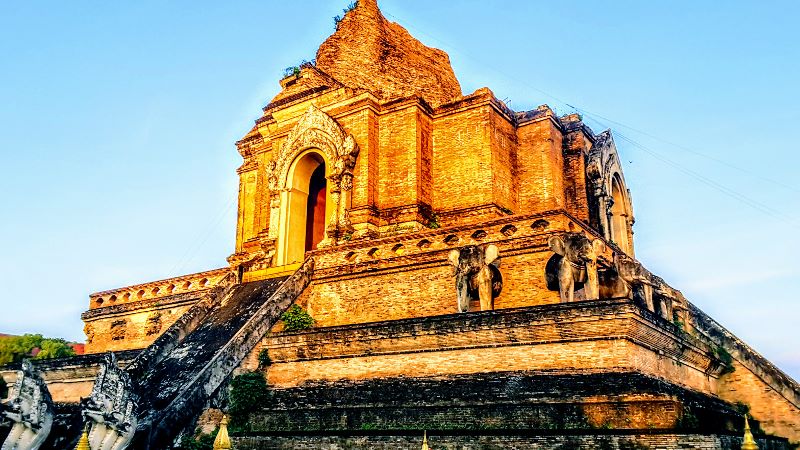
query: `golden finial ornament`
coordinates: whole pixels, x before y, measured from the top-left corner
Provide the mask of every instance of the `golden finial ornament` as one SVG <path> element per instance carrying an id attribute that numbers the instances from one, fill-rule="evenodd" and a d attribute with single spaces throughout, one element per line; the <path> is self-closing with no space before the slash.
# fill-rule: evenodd
<path id="1" fill-rule="evenodd" d="M 422 450 L 429 450 L 428 442 L 427 437 L 427 431 L 424 431 L 424 438 L 422 446 Z"/>
<path id="2" fill-rule="evenodd" d="M 741 447 L 742 450 L 759 450 L 759 448 L 753 437 L 747 416 L 745 414 L 745 423 L 744 436 L 743 443 Z"/>
<path id="3" fill-rule="evenodd" d="M 227 427 L 228 423 L 228 417 L 224 415 L 220 423 L 219 431 L 214 441 L 213 446 L 213 450 L 232 450 L 232 445 L 228 433 Z"/>
<path id="4" fill-rule="evenodd" d="M 89 443 L 88 430 L 88 424 L 84 426 L 83 431 L 75 448 L 75 450 L 92 450 Z"/>

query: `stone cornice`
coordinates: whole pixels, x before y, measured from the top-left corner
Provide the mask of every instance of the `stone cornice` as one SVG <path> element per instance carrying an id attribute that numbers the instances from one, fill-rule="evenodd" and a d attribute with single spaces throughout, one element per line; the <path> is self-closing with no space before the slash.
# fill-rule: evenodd
<path id="1" fill-rule="evenodd" d="M 127 314 L 140 310 L 151 310 L 163 309 L 193 304 L 203 296 L 206 292 L 210 291 L 210 288 L 191 292 L 139 301 L 132 302 L 91 309 L 81 314 L 81 319 L 87 321 Z"/>

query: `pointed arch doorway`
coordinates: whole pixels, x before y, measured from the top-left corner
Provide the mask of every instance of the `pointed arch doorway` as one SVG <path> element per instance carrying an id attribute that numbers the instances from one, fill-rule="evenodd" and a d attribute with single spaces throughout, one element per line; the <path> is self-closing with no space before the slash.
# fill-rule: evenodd
<path id="1" fill-rule="evenodd" d="M 327 178 L 329 167 L 323 154 L 315 149 L 310 149 L 299 155 L 292 164 L 288 174 L 286 188 L 282 194 L 281 204 L 286 206 L 281 208 L 280 215 L 281 229 L 277 254 L 278 265 L 286 265 L 302 262 L 307 251 L 315 250 L 324 239 L 327 226 L 327 220 L 333 212 Z"/>

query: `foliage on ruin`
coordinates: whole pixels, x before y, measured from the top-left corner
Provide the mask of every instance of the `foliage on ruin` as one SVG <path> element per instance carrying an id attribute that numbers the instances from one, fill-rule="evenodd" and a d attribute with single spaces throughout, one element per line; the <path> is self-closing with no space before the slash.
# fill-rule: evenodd
<path id="1" fill-rule="evenodd" d="M 691 409 L 685 409 L 678 422 L 677 426 L 679 429 L 690 430 L 695 430 L 699 428 L 701 424 L 699 419 Z"/>
<path id="2" fill-rule="evenodd" d="M 65 340 L 61 339 L 45 338 L 39 334 L 26 334 L 22 336 L 12 336 L 0 338 L 0 365 L 4 365 L 12 363 L 18 363 L 27 358 L 38 359 L 48 359 L 66 357 L 75 355 L 75 351 Z"/>
<path id="3" fill-rule="evenodd" d="M 285 325 L 285 331 L 300 331 L 309 329 L 314 326 L 314 320 L 307 311 L 298 305 L 295 304 L 286 311 L 281 317 L 281 319 Z"/>
<path id="4" fill-rule="evenodd" d="M 266 405 L 269 399 L 269 392 L 265 378 L 262 372 L 248 372 L 233 377 L 229 385 L 229 400 L 230 428 L 235 431 L 245 429 L 247 425 L 250 413 L 259 410 L 262 406 Z"/>
<path id="5" fill-rule="evenodd" d="M 354 10 L 358 5 L 358 1 L 356 0 L 350 3 L 347 7 L 343 9 L 343 14 L 340 16 L 338 15 L 333 18 L 335 27 L 337 31 L 342 20 L 343 20 L 347 13 Z"/>
<path id="6" fill-rule="evenodd" d="M 283 78 L 286 78 L 299 75 L 303 66 L 310 65 L 315 65 L 315 60 L 307 61 L 309 60 L 303 60 L 297 65 L 288 67 L 284 69 Z"/>
<path id="7" fill-rule="evenodd" d="M 721 368 L 720 375 L 723 375 L 735 372 L 735 367 L 733 364 L 733 357 L 726 349 L 721 346 L 714 346 L 712 349 L 713 355 L 719 362 Z"/>
<path id="8" fill-rule="evenodd" d="M 438 215 L 434 214 L 433 213 L 430 217 L 426 226 L 431 229 L 437 229 L 441 228 L 439 221 Z"/>
<path id="9" fill-rule="evenodd" d="M 269 355 L 268 349 L 264 348 L 262 349 L 261 349 L 258 355 L 259 369 L 263 369 L 271 365 L 272 364 L 272 360 L 270 356 Z"/>
<path id="10" fill-rule="evenodd" d="M 213 450 L 213 445 L 220 428 L 216 428 L 213 432 L 209 434 L 198 432 L 194 436 L 188 435 L 183 435 L 177 447 L 178 450 Z"/>

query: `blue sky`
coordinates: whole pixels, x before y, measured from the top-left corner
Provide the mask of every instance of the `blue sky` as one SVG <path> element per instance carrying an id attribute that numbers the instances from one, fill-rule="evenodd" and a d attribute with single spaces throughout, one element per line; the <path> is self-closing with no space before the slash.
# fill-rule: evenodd
<path id="1" fill-rule="evenodd" d="M 314 57 L 316 48 L 333 30 L 332 19 L 348 1 L 4 2 L 0 7 L 0 191 L 3 199 L 0 226 L 0 332 L 35 332 L 82 341 L 80 313 L 88 308 L 88 293 L 223 266 L 234 245 L 237 153 L 233 143 L 247 132 L 265 104 L 276 93 L 283 68 Z M 800 353 L 797 335 L 800 238 L 798 148 L 793 132 L 800 120 L 800 33 L 794 22 L 800 13 L 799 2 L 661 2 L 553 2 L 381 0 L 383 12 L 426 43 L 447 50 L 466 94 L 486 85 L 518 111 L 547 103 L 564 114 L 579 108 L 595 131 L 614 127 L 634 201 L 637 257 L 691 300 L 794 377 L 800 380 Z"/>

